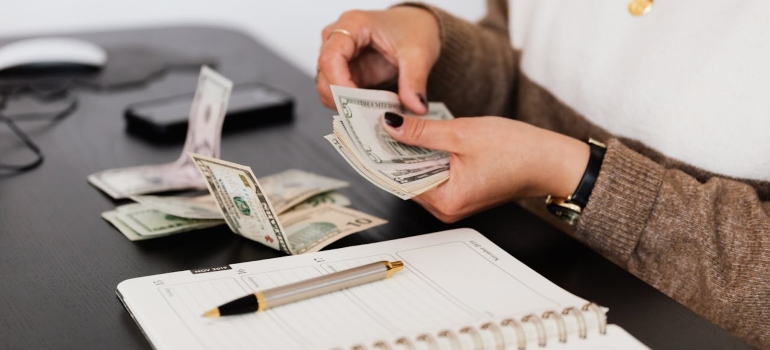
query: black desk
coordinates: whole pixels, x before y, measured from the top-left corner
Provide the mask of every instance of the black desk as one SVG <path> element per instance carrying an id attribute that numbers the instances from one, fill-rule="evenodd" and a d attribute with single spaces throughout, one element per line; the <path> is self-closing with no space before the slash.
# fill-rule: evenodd
<path id="1" fill-rule="evenodd" d="M 178 156 L 182 145 L 157 147 L 125 134 L 122 113 L 127 104 L 195 90 L 197 71 L 164 76 L 143 87 L 107 92 L 78 90 L 79 109 L 61 123 L 47 128 L 24 126 L 47 155 L 43 166 L 30 172 L 0 179 L 0 349 L 60 348 L 65 349 L 109 348 L 114 350 L 150 347 L 114 292 L 118 282 L 132 277 L 274 257 L 280 253 L 230 233 L 226 226 L 136 243 L 129 241 L 98 215 L 115 207 L 116 203 L 86 182 L 87 175 L 104 169 L 171 161 Z M 341 191 L 352 199 L 353 207 L 388 220 L 389 224 L 342 239 L 327 249 L 371 242 L 465 226 L 475 228 L 533 269 L 576 295 L 609 307 L 608 321 L 619 325 L 654 349 L 704 349 L 749 348 L 741 342 L 567 236 L 514 205 L 506 205 L 452 225 L 443 225 L 411 201 L 405 202 L 369 184 L 351 169 L 322 136 L 330 132 L 332 112 L 320 104 L 311 78 L 243 34 L 221 29 L 189 27 L 133 30 L 76 35 L 106 46 L 143 45 L 183 54 L 217 57 L 219 71 L 237 83 L 260 81 L 291 93 L 298 101 L 295 121 L 223 136 L 221 158 L 251 166 L 258 177 L 294 167 L 346 180 L 353 186 Z M 7 146 L 11 133 L 0 125 L 0 143 Z"/>

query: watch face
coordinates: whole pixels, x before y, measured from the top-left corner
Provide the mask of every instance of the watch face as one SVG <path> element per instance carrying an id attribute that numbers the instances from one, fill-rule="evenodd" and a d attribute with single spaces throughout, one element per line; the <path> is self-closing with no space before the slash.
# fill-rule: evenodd
<path id="1" fill-rule="evenodd" d="M 565 221 L 569 224 L 574 226 L 575 225 L 576 225 L 580 217 L 580 214 L 574 212 L 568 209 L 557 209 L 551 212 L 555 214 L 555 215 Z"/>
<path id="2" fill-rule="evenodd" d="M 563 200 L 556 198 L 549 197 L 546 202 L 548 211 L 553 214 L 559 218 L 574 226 L 578 221 L 580 217 L 580 207 L 573 204 L 567 203 Z"/>
<path id="3" fill-rule="evenodd" d="M 570 210 L 563 210 L 560 215 L 556 215 L 567 222 L 571 225 L 576 225 L 581 215 Z"/>

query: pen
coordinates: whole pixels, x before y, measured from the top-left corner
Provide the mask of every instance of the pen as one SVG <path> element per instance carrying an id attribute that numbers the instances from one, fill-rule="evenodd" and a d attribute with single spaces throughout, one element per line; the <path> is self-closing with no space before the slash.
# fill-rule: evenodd
<path id="1" fill-rule="evenodd" d="M 403 268 L 403 261 L 381 261 L 328 274 L 297 282 L 253 293 L 236 299 L 205 312 L 202 316 L 211 318 L 254 312 L 259 312 L 269 308 L 278 306 L 309 298 L 379 280 L 384 279 Z"/>

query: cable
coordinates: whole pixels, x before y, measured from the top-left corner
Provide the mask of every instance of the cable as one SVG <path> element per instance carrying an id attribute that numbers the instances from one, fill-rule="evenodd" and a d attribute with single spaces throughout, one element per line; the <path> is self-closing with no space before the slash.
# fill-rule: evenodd
<path id="1" fill-rule="evenodd" d="M 8 126 L 36 156 L 35 160 L 32 161 L 25 164 L 13 165 L 0 163 L 0 170 L 8 172 L 15 172 L 19 173 L 31 170 L 42 164 L 44 157 L 42 152 L 38 146 L 19 128 L 13 120 L 1 115 L 0 116 L 0 121 L 5 122 Z"/>
<path id="2" fill-rule="evenodd" d="M 107 91 L 114 88 L 121 89 L 141 86 L 172 71 L 186 71 L 200 68 L 201 64 L 181 64 L 167 63 L 163 68 L 154 73 L 147 76 L 144 80 L 105 86 L 95 85 L 87 80 L 78 79 L 72 80 L 68 79 L 58 80 L 38 80 L 26 81 L 17 86 L 11 85 L 0 85 L 0 122 L 5 123 L 8 127 L 34 155 L 36 159 L 20 164 L 8 164 L 0 163 L 0 175 L 12 173 L 22 173 L 34 169 L 42 164 L 44 160 L 44 154 L 38 145 L 34 143 L 27 133 L 18 126 L 18 122 L 45 122 L 52 124 L 63 120 L 74 112 L 78 106 L 78 100 L 69 92 L 74 88 L 83 88 L 101 91 Z M 11 116 L 4 113 L 11 98 L 28 96 L 40 102 L 55 102 L 61 100 L 69 99 L 68 103 L 62 110 L 49 113 L 18 113 Z"/>
<path id="3" fill-rule="evenodd" d="M 77 99 L 70 97 L 66 87 L 50 91 L 45 91 L 33 86 L 26 86 L 11 91 L 4 94 L 0 94 L 0 121 L 4 122 L 8 127 L 34 155 L 36 158 L 26 163 L 18 164 L 6 164 L 0 163 L 0 171 L 7 173 L 19 173 L 31 170 L 42 164 L 44 160 L 44 156 L 39 146 L 33 142 L 31 138 L 18 126 L 17 122 L 42 121 L 53 123 L 62 120 L 74 112 L 77 108 Z M 49 102 L 69 98 L 70 100 L 62 110 L 51 113 L 24 113 L 11 116 L 5 115 L 4 112 L 10 99 L 16 95 L 22 95 L 27 90 L 36 100 Z"/>

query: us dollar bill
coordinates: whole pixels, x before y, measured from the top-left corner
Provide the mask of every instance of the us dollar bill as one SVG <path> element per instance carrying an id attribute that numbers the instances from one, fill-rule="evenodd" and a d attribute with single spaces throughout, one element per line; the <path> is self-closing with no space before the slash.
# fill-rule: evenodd
<path id="1" fill-rule="evenodd" d="M 190 219 L 178 217 L 161 212 L 138 203 L 134 203 L 120 206 L 115 210 L 102 213 L 102 217 L 114 226 L 130 240 L 134 241 L 154 238 L 221 225 L 225 222 L 221 219 L 215 220 L 210 220 Z"/>
<path id="2" fill-rule="evenodd" d="M 341 120 L 354 147 L 370 161 L 374 163 L 387 164 L 403 164 L 418 163 L 446 158 L 448 156 L 445 152 L 407 145 L 397 142 L 383 130 L 380 121 L 381 116 L 386 112 L 404 113 L 397 94 L 387 91 L 350 88 L 332 85 L 331 88 L 336 106 Z M 455 118 L 442 102 L 430 102 L 427 114 L 421 118 L 440 120 L 449 120 Z"/>
<path id="3" fill-rule="evenodd" d="M 375 177 L 379 179 L 387 186 L 391 188 L 398 188 L 413 195 L 421 189 L 429 186 L 435 182 L 448 178 L 449 164 L 449 160 L 448 156 L 439 159 L 418 163 L 385 164 L 368 162 L 365 155 L 363 155 L 355 149 L 346 128 L 339 117 L 335 116 L 333 122 L 334 136 L 342 145 L 342 151 L 349 155 L 352 161 L 360 163 L 363 168 Z"/>
<path id="4" fill-rule="evenodd" d="M 349 198 L 336 191 L 330 191 L 313 196 L 290 208 L 290 209 L 279 215 L 279 218 L 286 214 L 296 211 L 312 208 L 327 204 L 332 204 L 345 207 L 349 206 L 352 204 Z"/>
<path id="5" fill-rule="evenodd" d="M 285 232 L 281 224 L 278 220 L 277 213 L 270 202 L 250 167 L 192 153 L 189 155 L 205 179 L 209 191 L 217 203 L 224 220 L 233 232 L 288 254 L 293 254 L 287 243 Z"/>
<path id="6" fill-rule="evenodd" d="M 296 169 L 291 169 L 279 173 L 260 178 L 260 182 L 269 199 L 278 213 L 281 213 L 289 209 L 315 195 L 349 186 L 347 182 Z"/>
<path id="7" fill-rule="evenodd" d="M 314 198 L 316 203 L 330 203 L 349 205 L 349 201 L 342 203 L 348 199 L 340 195 L 315 198 L 314 196 L 348 186 L 347 182 L 296 169 L 292 169 L 260 178 L 257 178 L 265 194 L 278 214 L 294 208 L 298 205 L 305 203 L 306 208 L 309 204 L 304 202 Z M 165 213 L 185 218 L 208 219 L 222 219 L 216 200 L 209 194 L 197 197 L 140 195 L 130 196 L 132 200 Z"/>
<path id="8" fill-rule="evenodd" d="M 123 234 L 127 238 L 132 241 L 135 241 L 149 239 L 156 237 L 143 237 L 127 225 L 119 218 L 120 214 L 115 210 L 111 211 L 106 211 L 101 214 L 102 218 L 109 222 Z"/>
<path id="9" fill-rule="evenodd" d="M 281 216 L 281 220 L 286 228 L 289 244 L 294 254 L 299 254 L 317 251 L 334 242 L 346 236 L 386 223 L 388 221 L 352 209 L 332 204 L 325 204 L 320 206 L 288 213 Z"/>
<path id="10" fill-rule="evenodd" d="M 93 185 L 115 199 L 125 198 L 131 195 L 186 189 L 202 189 L 207 186 L 194 165 L 186 154 L 190 152 L 216 158 L 220 155 L 221 130 L 233 85 L 231 81 L 210 68 L 203 66 L 201 70 L 196 91 L 189 115 L 188 130 L 182 154 L 176 161 L 170 163 L 154 165 L 147 165 L 107 170 L 89 175 L 87 180 Z"/>
<path id="11" fill-rule="evenodd" d="M 193 219 L 224 219 L 215 200 L 210 194 L 193 197 L 171 196 L 152 196 L 148 195 L 140 196 L 130 196 L 131 199 L 145 206 L 156 210 L 163 213 L 179 217 Z M 351 205 L 349 198 L 335 191 L 331 191 L 315 195 L 289 208 L 279 215 L 293 211 L 306 209 L 326 204 L 333 204 L 341 206 L 347 206 Z M 267 198 L 272 201 L 272 198 L 268 193 Z"/>
<path id="12" fill-rule="evenodd" d="M 395 195 L 400 198 L 405 200 L 410 199 L 412 195 L 396 187 L 391 186 L 375 176 L 369 171 L 364 164 L 356 160 L 352 155 L 348 154 L 348 151 L 341 142 L 334 134 L 325 136 L 325 139 L 330 142 L 335 149 L 352 168 L 363 177 L 376 186 Z"/>
<path id="13" fill-rule="evenodd" d="M 210 194 L 193 197 L 171 196 L 158 196 L 146 195 L 130 196 L 131 199 L 147 207 L 154 209 L 163 213 L 179 217 L 193 219 L 222 219 L 223 217 L 215 200 Z"/>
<path id="14" fill-rule="evenodd" d="M 340 115 L 333 118 L 333 133 L 325 137 L 352 167 L 373 184 L 403 199 L 409 199 L 441 184 L 449 178 L 449 153 L 399 143 L 389 136 L 382 126 L 381 117 L 385 112 L 396 112 L 403 113 L 403 109 L 396 94 L 386 91 L 369 90 L 332 86 L 332 92 Z M 437 120 L 449 120 L 454 118 L 443 103 L 430 102 L 427 114 L 421 118 Z"/>
<path id="15" fill-rule="evenodd" d="M 346 236 L 386 223 L 386 221 L 368 214 L 328 202 L 315 206 L 301 207 L 287 212 L 279 216 L 279 220 L 284 223 L 292 255 L 317 251 Z M 136 241 L 164 237 L 179 233 L 207 228 L 223 224 L 224 220 L 202 220 L 182 218 L 163 213 L 138 203 L 122 205 L 115 210 L 104 212 L 100 215 L 115 227 L 126 237 L 132 241 Z M 327 194 L 322 194 L 323 198 L 335 198 Z"/>

